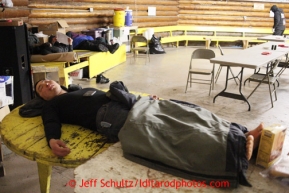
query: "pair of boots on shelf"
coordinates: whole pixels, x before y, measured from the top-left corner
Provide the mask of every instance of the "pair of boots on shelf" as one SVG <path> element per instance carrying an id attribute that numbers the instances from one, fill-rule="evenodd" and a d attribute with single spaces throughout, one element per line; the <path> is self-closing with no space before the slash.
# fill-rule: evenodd
<path id="1" fill-rule="evenodd" d="M 118 43 L 114 43 L 111 39 L 111 41 L 106 40 L 108 39 L 101 37 L 97 37 L 96 40 L 97 41 L 99 42 L 98 48 L 103 52 L 107 52 L 108 51 L 112 54 L 119 48 L 119 44 Z M 108 29 L 105 33 L 109 32 L 109 31 Z M 104 34 L 105 37 L 106 37 L 108 36 Z"/>
<path id="2" fill-rule="evenodd" d="M 98 44 L 98 49 L 103 52 L 107 52 L 108 51 L 112 54 L 119 48 L 119 44 L 117 43 L 111 45 L 107 44 L 107 45 L 102 44 Z"/>

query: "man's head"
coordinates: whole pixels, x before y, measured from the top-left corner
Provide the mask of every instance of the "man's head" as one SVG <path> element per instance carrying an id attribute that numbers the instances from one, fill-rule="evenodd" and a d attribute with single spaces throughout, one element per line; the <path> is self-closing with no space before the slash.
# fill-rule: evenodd
<path id="1" fill-rule="evenodd" d="M 273 5 L 270 10 L 273 12 L 276 12 L 278 9 L 279 8 L 275 5 Z"/>
<path id="2" fill-rule="evenodd" d="M 66 91 L 62 89 L 62 88 L 59 84 L 52 80 L 41 80 L 37 82 L 36 82 L 34 86 L 35 87 L 34 89 L 37 96 L 43 99 L 48 101 L 49 100 L 53 99 L 54 97 L 64 93 L 66 93 Z"/>
<path id="3" fill-rule="evenodd" d="M 53 46 L 56 41 L 57 43 L 57 37 L 53 35 L 52 35 L 48 38 L 48 42 L 52 44 Z"/>

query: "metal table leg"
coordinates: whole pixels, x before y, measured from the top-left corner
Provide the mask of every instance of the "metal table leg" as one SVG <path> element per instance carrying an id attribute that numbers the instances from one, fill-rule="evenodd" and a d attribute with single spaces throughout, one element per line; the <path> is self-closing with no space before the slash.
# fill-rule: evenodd
<path id="1" fill-rule="evenodd" d="M 251 109 L 250 103 L 249 102 L 246 97 L 242 94 L 242 85 L 243 73 L 244 67 L 242 67 L 240 73 L 239 72 L 240 76 L 239 82 L 240 80 L 239 87 L 239 94 L 232 93 L 226 92 L 227 87 L 229 78 L 229 74 L 230 66 L 227 66 L 226 80 L 225 87 L 223 90 L 214 97 L 213 101 L 215 104 L 215 99 L 219 96 L 221 96 L 234 99 L 241 100 L 247 102 L 247 103 L 249 107 L 248 111 L 252 110 Z"/>

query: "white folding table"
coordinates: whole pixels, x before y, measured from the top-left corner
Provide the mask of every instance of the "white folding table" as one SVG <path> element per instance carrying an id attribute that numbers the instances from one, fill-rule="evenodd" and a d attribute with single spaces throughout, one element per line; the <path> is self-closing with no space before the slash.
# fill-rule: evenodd
<path id="1" fill-rule="evenodd" d="M 242 94 L 242 84 L 243 72 L 244 68 L 256 69 L 268 64 L 269 63 L 274 61 L 280 59 L 289 52 L 289 43 L 282 43 L 283 47 L 278 47 L 280 43 L 274 42 L 269 42 L 257 45 L 244 50 L 241 50 L 232 54 L 228 54 L 211 59 L 210 62 L 215 64 L 216 63 L 227 67 L 227 72 L 226 77 L 225 88 L 213 98 L 213 103 L 219 95 L 220 96 L 246 101 L 249 107 L 250 112 L 251 107 L 249 102 L 246 97 Z M 240 75 L 239 92 L 238 94 L 234 93 L 226 92 L 227 88 L 229 72 L 230 67 L 241 67 Z M 276 50 L 271 50 L 272 44 L 277 46 Z M 263 52 L 269 52 L 269 55 L 262 55 Z"/>
<path id="2" fill-rule="evenodd" d="M 284 42 L 289 41 L 289 36 L 288 38 L 283 36 L 277 35 L 270 35 L 266 36 L 256 38 L 259 40 L 271 41 L 280 42 Z"/>

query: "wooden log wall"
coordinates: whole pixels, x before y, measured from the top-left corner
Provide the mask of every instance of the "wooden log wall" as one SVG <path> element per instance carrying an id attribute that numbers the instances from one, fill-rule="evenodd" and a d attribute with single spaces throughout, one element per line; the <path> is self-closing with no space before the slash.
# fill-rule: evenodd
<path id="1" fill-rule="evenodd" d="M 3 13 L 0 13 L 0 18 L 7 18 L 11 19 L 16 18 L 21 18 L 25 21 L 34 26 L 51 23 L 57 20 L 66 20 L 69 26 L 68 30 L 78 32 L 84 30 L 113 25 L 114 8 L 121 8 L 126 9 L 128 6 L 133 12 L 133 25 L 141 27 L 166 26 L 171 25 L 177 25 L 178 19 L 178 0 L 124 0 L 46 0 L 13 0 L 14 8 L 10 9 L 6 9 Z M 157 16 L 148 16 L 148 7 L 156 7 L 156 12 Z M 93 12 L 89 12 L 89 8 L 93 8 Z"/>
<path id="2" fill-rule="evenodd" d="M 247 27 L 273 27 L 273 18 L 269 18 L 270 7 L 275 4 L 279 7 L 283 9 L 285 16 L 289 17 L 289 4 L 284 3 L 260 2 L 251 2 L 245 1 L 241 2 L 233 1 L 214 1 L 200 0 L 196 1 L 192 0 L 179 0 L 179 6 L 178 25 L 192 25 L 215 26 L 224 26 Z M 256 5 L 256 8 L 253 7 Z M 263 9 L 259 9 L 263 7 Z"/>
<path id="3" fill-rule="evenodd" d="M 191 25 L 214 26 L 264 27 L 272 27 L 273 23 L 273 18 L 269 18 L 269 13 L 270 7 L 274 4 L 283 9 L 286 16 L 289 18 L 289 4 L 283 3 L 278 3 L 239 1 L 226 1 L 218 0 L 214 1 L 200 0 L 60 0 L 13 0 L 14 8 L 6 8 L 4 12 L 0 12 L 0 19 L 14 19 L 19 18 L 34 26 L 51 23 L 57 20 L 66 20 L 69 26 L 68 30 L 78 32 L 84 30 L 107 26 L 113 24 L 113 16 L 115 8 L 124 8 L 129 7 L 133 12 L 133 25 L 141 27 L 150 27 L 174 25 Z M 156 16 L 148 16 L 148 7 L 156 7 Z M 254 4 L 264 5 L 264 9 L 255 9 Z M 93 12 L 89 12 L 89 8 L 93 8 Z"/>

